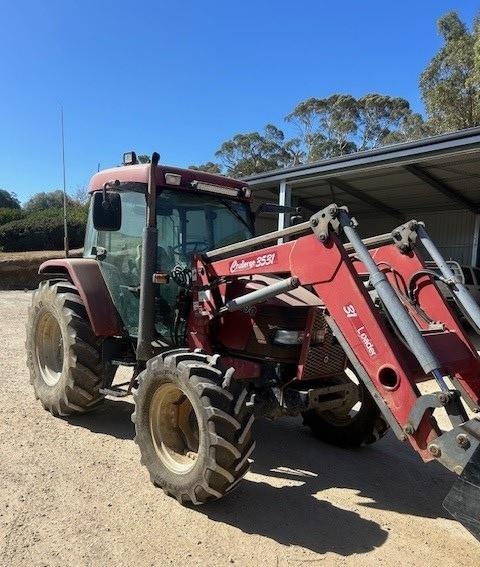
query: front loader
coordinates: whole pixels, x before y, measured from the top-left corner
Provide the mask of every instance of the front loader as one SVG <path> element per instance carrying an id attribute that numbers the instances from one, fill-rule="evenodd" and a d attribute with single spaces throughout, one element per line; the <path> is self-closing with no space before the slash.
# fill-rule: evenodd
<path id="1" fill-rule="evenodd" d="M 199 504 L 220 498 L 232 490 L 247 472 L 254 447 L 252 425 L 255 419 L 301 415 L 318 439 L 346 448 L 379 440 L 390 427 L 399 440 L 410 444 L 424 461 L 436 460 L 459 476 L 444 503 L 451 514 L 480 539 L 480 420 L 468 416 L 479 411 L 480 387 L 480 359 L 473 345 L 440 292 L 436 282 L 447 284 L 461 307 L 480 329 L 480 310 L 463 285 L 456 280 L 420 221 L 412 220 L 386 234 L 363 240 L 357 235 L 356 222 L 345 208 L 332 203 L 302 223 L 255 238 L 250 191 L 244 182 L 200 172 L 159 165 L 159 155 L 154 153 L 150 164 L 138 164 L 132 151 L 124 166 L 97 173 L 90 182 L 91 202 L 83 259 L 48 260 L 39 269 L 44 278 L 33 298 L 27 325 L 28 364 L 35 395 L 52 414 L 62 416 L 94 410 L 106 396 L 122 397 L 134 393 L 136 442 L 152 481 L 183 503 Z M 134 374 L 127 384 L 114 384 L 117 366 L 131 366 Z M 442 432 L 432 412 L 440 409 L 449 417 L 450 429 Z M 419 246 L 433 258 L 441 274 L 426 268 Z M 437 385 L 433 393 L 421 394 L 418 384 L 430 379 Z"/>

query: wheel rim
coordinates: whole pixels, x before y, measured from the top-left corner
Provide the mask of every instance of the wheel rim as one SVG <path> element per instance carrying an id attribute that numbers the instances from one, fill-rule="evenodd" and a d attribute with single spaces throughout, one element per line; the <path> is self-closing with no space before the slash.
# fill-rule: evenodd
<path id="1" fill-rule="evenodd" d="M 42 378 L 45 383 L 50 386 L 55 386 L 60 379 L 63 369 L 63 339 L 60 326 L 54 314 L 46 310 L 41 313 L 37 322 L 35 339 L 37 363 Z"/>
<path id="2" fill-rule="evenodd" d="M 347 426 L 353 422 L 357 417 L 360 411 L 363 400 L 363 390 L 356 376 L 351 375 L 347 379 L 357 386 L 355 396 L 347 396 L 343 405 L 337 408 L 321 412 L 318 412 L 324 421 L 328 422 L 337 427 Z M 342 377 L 339 383 L 343 382 L 346 380 Z"/>
<path id="3" fill-rule="evenodd" d="M 197 416 L 188 395 L 180 388 L 172 383 L 165 383 L 160 386 L 153 395 L 150 405 L 149 418 L 150 431 L 156 453 L 164 465 L 173 472 L 179 474 L 185 474 L 193 468 L 198 457 L 199 441 L 199 432 Z"/>

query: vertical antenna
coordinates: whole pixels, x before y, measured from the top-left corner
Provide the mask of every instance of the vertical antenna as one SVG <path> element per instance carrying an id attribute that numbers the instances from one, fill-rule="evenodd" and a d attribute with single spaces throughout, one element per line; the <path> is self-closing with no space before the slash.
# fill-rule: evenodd
<path id="1" fill-rule="evenodd" d="M 62 151 L 62 158 L 63 180 L 63 201 L 64 223 L 64 245 L 65 257 L 68 258 L 69 256 L 68 225 L 67 224 L 67 205 L 66 182 L 65 155 L 64 128 L 63 105 L 61 105 L 61 129 Z"/>

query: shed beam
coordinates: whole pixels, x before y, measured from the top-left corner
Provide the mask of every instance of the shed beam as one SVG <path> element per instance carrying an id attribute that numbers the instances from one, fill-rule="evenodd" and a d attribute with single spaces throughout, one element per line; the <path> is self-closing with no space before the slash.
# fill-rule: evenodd
<path id="1" fill-rule="evenodd" d="M 316 212 L 322 208 L 333 202 L 334 202 L 340 205 L 343 203 L 333 195 L 331 199 L 329 199 L 326 197 L 322 197 L 323 202 L 322 204 L 314 203 L 310 202 L 319 200 L 315 197 L 310 197 L 306 198 L 302 197 L 296 197 L 292 191 L 292 196 L 295 196 L 296 201 L 299 207 L 301 207 L 311 212 Z M 266 188 L 263 190 L 268 192 L 278 200 L 278 189 Z M 400 211 L 396 211 L 396 215 L 393 215 L 393 213 L 388 213 L 402 220 L 406 218 Z M 366 202 L 367 202 L 367 199 L 362 199 L 364 198 L 359 196 L 364 194 L 358 190 L 354 190 L 358 192 L 355 197 Z M 385 207 L 390 208 L 382 203 L 379 204 Z M 328 180 L 330 184 L 332 180 Z"/>
<path id="2" fill-rule="evenodd" d="M 347 183 L 337 178 L 331 178 L 324 180 L 328 183 L 340 190 L 375 208 L 380 211 L 401 220 L 404 220 L 404 215 L 396 209 L 392 208 L 375 198 L 367 194 Z"/>
<path id="3" fill-rule="evenodd" d="M 298 206 L 302 207 L 308 210 L 315 211 L 316 211 L 322 208 L 321 206 L 315 205 L 312 206 L 312 204 L 308 202 L 310 200 L 301 197 L 297 197 L 295 196 L 296 201 L 298 204 Z M 279 191 L 276 189 L 270 188 L 266 188 L 262 190 L 269 192 L 273 197 L 274 195 L 276 200 L 278 200 L 279 196 Z M 290 190 L 291 192 L 291 188 L 290 186 Z"/>
<path id="4" fill-rule="evenodd" d="M 447 197 L 452 201 L 462 205 L 462 208 L 466 208 L 474 213 L 479 213 L 480 211 L 479 206 L 469 199 L 448 185 L 445 181 L 441 180 L 423 168 L 415 164 L 409 164 L 404 166 L 405 169 L 429 186 Z"/>

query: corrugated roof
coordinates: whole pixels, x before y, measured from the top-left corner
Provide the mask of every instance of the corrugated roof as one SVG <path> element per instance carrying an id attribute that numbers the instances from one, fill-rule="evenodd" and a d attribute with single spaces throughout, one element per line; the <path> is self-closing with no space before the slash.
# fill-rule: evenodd
<path id="1" fill-rule="evenodd" d="M 271 199 L 281 181 L 285 180 L 292 188 L 294 196 L 304 208 L 314 210 L 334 200 L 351 207 L 357 213 L 372 212 L 372 208 L 392 208 L 408 215 L 408 211 L 459 209 L 467 209 L 480 212 L 480 128 L 469 129 L 411 142 L 394 145 L 283 169 L 257 174 L 243 179 L 252 187 L 258 199 Z"/>

